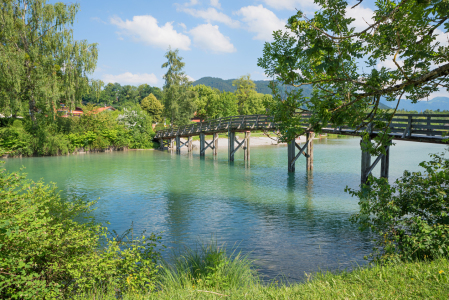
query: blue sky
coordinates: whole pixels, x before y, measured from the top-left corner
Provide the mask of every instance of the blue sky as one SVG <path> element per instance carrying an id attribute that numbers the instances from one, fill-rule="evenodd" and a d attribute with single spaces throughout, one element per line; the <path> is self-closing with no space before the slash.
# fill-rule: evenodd
<path id="1" fill-rule="evenodd" d="M 108 82 L 136 85 L 143 83 L 161 87 L 164 82 L 161 76 L 167 71 L 160 66 L 165 62 L 164 55 L 169 46 L 177 48 L 185 63 L 185 72 L 194 80 L 207 76 L 229 79 L 248 74 L 255 80 L 267 79 L 262 69 L 257 66 L 257 59 L 262 56 L 264 42 L 271 41 L 271 33 L 284 27 L 288 18 L 296 13 L 296 8 L 311 16 L 317 7 L 312 0 L 189 0 L 162 1 L 122 0 L 105 1 L 79 0 L 80 8 L 74 28 L 74 39 L 86 39 L 91 43 L 98 43 L 99 55 L 96 72 L 90 77 Z M 350 16 L 355 18 L 354 27 L 363 29 L 366 25 L 365 20 L 369 20 L 373 13 L 372 1 L 365 1 L 360 5 L 349 11 Z M 353 5 L 359 1 L 350 1 Z M 384 65 L 390 65 L 387 60 Z"/>

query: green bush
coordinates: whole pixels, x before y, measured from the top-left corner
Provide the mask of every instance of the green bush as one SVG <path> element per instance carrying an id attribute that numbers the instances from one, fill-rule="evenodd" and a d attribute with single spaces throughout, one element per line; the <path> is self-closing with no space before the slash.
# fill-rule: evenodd
<path id="1" fill-rule="evenodd" d="M 17 155 L 26 155 L 24 156 L 32 155 L 33 152 L 32 143 L 33 138 L 30 134 L 26 132 L 24 128 L 23 128 L 15 122 L 12 127 L 0 128 L 0 149 L 3 149 L 4 154 Z"/>
<path id="2" fill-rule="evenodd" d="M 431 161 L 419 163 L 424 168 L 424 172 L 404 172 L 403 176 L 395 181 L 394 185 L 390 185 L 385 178 L 370 177 L 367 185 L 363 185 L 361 190 L 357 191 L 346 188 L 351 195 L 359 197 L 361 209 L 359 213 L 352 216 L 350 220 L 361 225 L 362 230 L 370 228 L 376 235 L 373 259 L 398 259 L 402 260 L 431 259 L 441 256 L 449 256 L 449 201 L 448 197 L 449 189 L 449 160 L 437 154 L 431 154 Z"/>
<path id="3" fill-rule="evenodd" d="M 153 234 L 136 238 L 129 238 L 129 232 L 121 236 L 108 236 L 106 228 L 88 218 L 82 224 L 73 220 L 89 216 L 95 202 L 87 202 L 79 198 L 68 200 L 62 200 L 55 187 L 29 181 L 22 175 L 17 173 L 7 173 L 4 169 L 0 169 L 0 299 L 42 299 L 59 298 L 91 290 L 96 290 L 107 293 L 112 292 L 116 294 L 127 293 L 137 290 L 149 292 L 155 288 L 155 278 L 158 269 L 157 265 L 160 255 L 156 248 L 161 238 Z"/>

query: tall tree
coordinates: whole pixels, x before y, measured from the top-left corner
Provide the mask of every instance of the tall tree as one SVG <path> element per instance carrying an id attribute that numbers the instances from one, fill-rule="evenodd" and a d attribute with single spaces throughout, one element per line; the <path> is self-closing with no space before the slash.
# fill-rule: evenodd
<path id="1" fill-rule="evenodd" d="M 153 118 L 153 122 L 157 122 L 158 123 L 162 122 L 162 115 L 164 108 L 164 107 L 156 98 L 153 94 L 150 94 L 142 100 L 140 105 L 141 105 L 142 110 L 146 111 Z"/>
<path id="2" fill-rule="evenodd" d="M 173 50 L 169 49 L 164 56 L 168 60 L 162 66 L 162 68 L 169 68 L 164 76 L 165 82 L 163 89 L 164 105 L 166 110 L 166 114 L 171 120 L 172 124 L 180 125 L 187 124 L 193 116 L 196 109 L 196 106 L 194 101 L 195 93 L 189 89 L 191 82 L 189 81 L 187 76 L 182 70 L 185 64 L 178 55 L 179 49 Z"/>
<path id="3" fill-rule="evenodd" d="M 195 92 L 196 114 L 194 115 L 202 121 L 206 119 L 210 119 L 214 117 L 217 113 L 216 112 L 218 104 L 219 98 L 220 100 L 219 92 L 216 88 L 215 91 L 213 88 L 200 84 L 201 85 L 192 86 L 188 89 Z"/>
<path id="4" fill-rule="evenodd" d="M 88 44 L 86 40 L 80 41 L 73 40 L 72 26 L 79 7 L 78 3 L 67 5 L 63 3 L 47 4 L 45 0 L 9 0 L 1 2 L 0 26 L 0 109 L 8 114 L 16 114 L 20 112 L 29 110 L 31 118 L 35 122 L 37 110 L 54 113 L 57 102 L 62 100 L 73 109 L 76 103 L 80 101 L 82 96 L 88 88 L 88 81 L 87 74 L 94 71 L 97 59 L 97 44 Z M 23 103 L 29 108 L 24 110 Z"/>
<path id="5" fill-rule="evenodd" d="M 104 87 L 102 98 L 101 101 L 103 101 L 107 104 L 110 105 L 115 102 L 118 102 L 119 100 L 119 96 L 122 88 L 120 84 L 118 83 L 113 83 L 115 84 L 109 83 Z"/>
<path id="6" fill-rule="evenodd" d="M 247 100 L 251 97 L 253 97 L 257 94 L 256 89 L 256 84 L 250 79 L 250 75 L 248 74 L 249 75 L 244 75 L 233 81 L 232 85 L 236 87 L 235 95 L 237 96 L 239 109 L 239 114 L 245 114 L 245 113 L 249 108 L 245 106 L 248 106 Z"/>
<path id="7" fill-rule="evenodd" d="M 258 65 L 265 69 L 267 75 L 276 79 L 272 84 L 275 101 L 271 108 L 277 120 L 282 122 L 283 140 L 290 140 L 304 131 L 300 128 L 301 116 L 295 113 L 299 111 L 310 111 L 313 116 L 310 120 L 310 129 L 319 132 L 323 126 L 332 123 L 336 126 L 346 125 L 359 128 L 368 128 L 367 124 L 372 123 L 385 132 L 376 137 L 375 144 L 366 143 L 371 153 L 377 153 L 390 142 L 388 126 L 394 113 L 379 110 L 379 102 L 382 96 L 388 101 L 400 100 L 405 96 L 415 102 L 427 97 L 441 88 L 449 90 L 449 48 L 446 33 L 449 29 L 449 2 L 445 0 L 426 1 L 420 0 L 376 1 L 372 19 L 365 19 L 366 25 L 363 30 L 356 30 L 351 11 L 357 8 L 364 0 L 351 7 L 344 0 L 315 0 L 322 7 L 309 19 L 300 10 L 288 20 L 287 31 L 278 31 L 273 34 L 274 42 L 265 44 L 262 58 L 258 59 Z M 305 97 L 301 92 L 291 91 L 284 98 L 276 83 L 299 87 L 308 84 L 314 85 L 312 97 Z M 366 141 L 370 138 L 366 129 L 362 134 Z"/>

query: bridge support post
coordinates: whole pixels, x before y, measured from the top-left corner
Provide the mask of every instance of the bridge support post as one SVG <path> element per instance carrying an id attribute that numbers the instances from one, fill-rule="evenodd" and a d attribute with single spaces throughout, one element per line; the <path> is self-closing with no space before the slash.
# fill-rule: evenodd
<path id="1" fill-rule="evenodd" d="M 214 133 L 213 136 L 213 143 L 212 141 L 213 147 L 213 154 L 215 157 L 218 153 L 218 133 Z"/>
<path id="2" fill-rule="evenodd" d="M 312 171 L 313 169 L 313 139 L 315 135 L 315 133 L 313 132 L 307 132 L 306 135 L 306 143 L 308 143 L 307 149 L 306 154 L 307 152 L 306 161 L 306 170 L 308 171 Z"/>
<path id="3" fill-rule="evenodd" d="M 173 151 L 174 149 L 174 143 L 175 139 L 173 138 L 171 138 L 169 139 L 170 143 L 169 141 L 170 146 L 169 147 L 170 151 Z"/>
<path id="4" fill-rule="evenodd" d="M 246 131 L 245 133 L 244 144 L 244 160 L 246 161 L 250 161 L 250 136 L 251 132 L 250 131 Z"/>
<path id="5" fill-rule="evenodd" d="M 187 146 L 188 152 L 192 152 L 192 136 L 188 136 Z"/>
<path id="6" fill-rule="evenodd" d="M 389 166 L 390 146 L 387 146 L 385 150 L 385 155 L 382 156 L 381 163 L 381 177 L 386 178 L 388 179 L 389 175 Z"/>
<path id="7" fill-rule="evenodd" d="M 200 133 L 199 135 L 200 139 L 200 156 L 205 156 L 205 135 L 204 133 Z"/>
<path id="8" fill-rule="evenodd" d="M 295 172 L 295 162 L 294 160 L 296 155 L 295 154 L 296 144 L 295 140 L 293 140 L 288 143 L 288 172 Z"/>
<path id="9" fill-rule="evenodd" d="M 162 138 L 160 138 L 159 141 L 160 146 L 159 147 L 160 150 L 164 150 L 164 143 Z"/>
<path id="10" fill-rule="evenodd" d="M 179 154 L 180 154 L 181 150 L 181 144 L 180 137 L 178 134 L 175 139 L 176 141 L 176 153 Z"/>
<path id="11" fill-rule="evenodd" d="M 228 134 L 228 153 L 229 155 L 228 160 L 231 162 L 235 161 L 234 160 L 235 146 L 234 142 L 235 138 L 235 132 L 229 131 Z"/>
<path id="12" fill-rule="evenodd" d="M 363 148 L 367 146 L 366 143 L 371 143 L 371 141 L 367 142 L 364 142 L 362 139 L 361 144 L 362 155 L 361 158 L 361 183 L 365 185 L 370 172 L 371 162 L 371 154 L 367 151 L 363 150 L 365 149 Z"/>

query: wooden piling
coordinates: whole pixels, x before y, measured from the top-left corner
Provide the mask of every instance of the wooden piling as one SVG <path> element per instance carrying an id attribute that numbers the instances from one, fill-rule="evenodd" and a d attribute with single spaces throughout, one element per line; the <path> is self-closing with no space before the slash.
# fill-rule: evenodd
<path id="1" fill-rule="evenodd" d="M 228 160 L 231 162 L 235 161 L 234 160 L 234 156 L 235 142 L 234 144 L 235 138 L 235 132 L 229 131 L 228 134 L 228 141 L 229 139 L 228 148 Z"/>
<path id="2" fill-rule="evenodd" d="M 188 138 L 187 144 L 188 152 L 192 152 L 192 147 L 193 149 L 192 144 L 192 136 L 188 136 L 187 140 Z"/>
<path id="3" fill-rule="evenodd" d="M 385 156 L 384 154 L 381 160 L 381 177 L 386 178 L 388 179 L 389 175 L 389 158 L 390 146 L 388 146 L 386 147 Z"/>
<path id="4" fill-rule="evenodd" d="M 250 161 L 250 136 L 251 132 L 250 131 L 246 131 L 245 133 L 244 146 L 244 160 L 246 161 Z"/>
<path id="5" fill-rule="evenodd" d="M 218 153 L 218 133 L 214 133 L 213 136 L 213 155 L 217 155 Z"/>
<path id="6" fill-rule="evenodd" d="M 200 133 L 199 135 L 200 139 L 200 156 L 205 156 L 205 135 L 204 133 Z"/>
<path id="7" fill-rule="evenodd" d="M 313 132 L 307 132 L 306 135 L 306 143 L 308 143 L 307 152 L 308 156 L 306 156 L 306 171 L 310 171 L 313 170 L 313 139 L 315 135 L 315 133 Z"/>
<path id="8" fill-rule="evenodd" d="M 362 139 L 361 144 L 362 153 L 361 160 L 361 183 L 364 184 L 366 183 L 368 176 L 368 170 L 370 169 L 371 165 L 371 156 L 369 152 L 368 151 L 364 151 L 364 143 Z"/>
<path id="9" fill-rule="evenodd" d="M 159 147 L 160 150 L 164 150 L 164 143 L 162 138 L 160 138 L 159 141 L 160 146 Z"/>
<path id="10" fill-rule="evenodd" d="M 296 143 L 295 139 L 294 139 L 288 143 L 288 172 L 295 172 L 295 164 L 294 160 L 296 155 L 295 156 L 296 147 L 295 143 Z"/>
<path id="11" fill-rule="evenodd" d="M 180 137 L 178 134 L 175 139 L 176 141 L 176 153 L 180 154 L 181 150 L 181 146 Z"/>
<path id="12" fill-rule="evenodd" d="M 175 139 L 173 138 L 168 139 L 170 140 L 170 148 L 169 146 L 171 152 L 172 151 L 174 150 L 174 143 Z"/>

